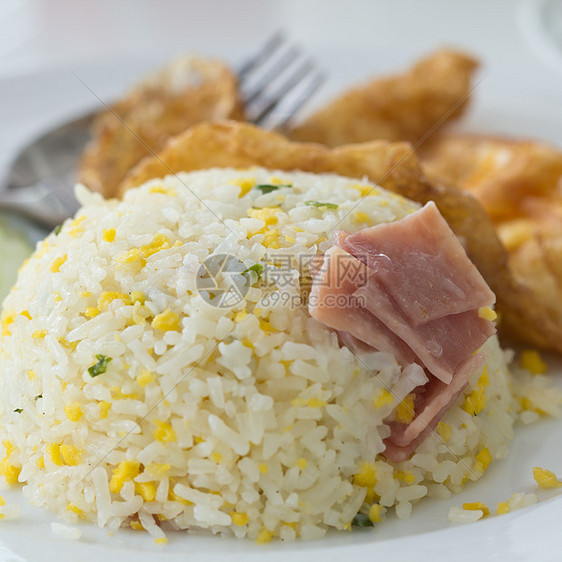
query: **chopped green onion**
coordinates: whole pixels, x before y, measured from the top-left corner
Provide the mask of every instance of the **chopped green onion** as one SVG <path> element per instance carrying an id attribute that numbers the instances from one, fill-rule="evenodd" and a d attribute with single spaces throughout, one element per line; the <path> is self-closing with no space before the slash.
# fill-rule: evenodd
<path id="1" fill-rule="evenodd" d="M 363 527 L 373 527 L 374 525 L 372 521 L 370 519 L 368 515 L 360 513 L 359 513 L 357 514 L 356 514 L 352 521 L 352 526 Z"/>
<path id="2" fill-rule="evenodd" d="M 36 396 L 35 395 L 34 400 L 37 401 L 38 399 L 42 399 L 44 397 L 42 396 L 44 395 L 40 394 Z"/>
<path id="3" fill-rule="evenodd" d="M 53 233 L 56 235 L 54 236 L 58 236 L 62 230 L 63 226 L 63 224 L 59 224 L 58 227 L 57 225 L 53 231 Z"/>
<path id="4" fill-rule="evenodd" d="M 264 266 L 258 263 L 256 263 L 248 268 L 242 272 L 242 275 L 246 274 L 252 271 L 252 272 L 256 273 L 258 279 L 260 279 L 262 273 L 264 268 Z"/>
<path id="5" fill-rule="evenodd" d="M 321 207 L 325 207 L 331 209 L 337 209 L 339 205 L 332 203 L 326 202 L 322 202 L 311 200 L 307 200 L 306 202 L 305 200 L 305 205 L 319 208 Z"/>
<path id="6" fill-rule="evenodd" d="M 23 409 L 22 408 L 18 408 L 13 410 L 15 414 L 16 413 L 22 413 L 23 411 Z"/>
<path id="7" fill-rule="evenodd" d="M 291 188 L 293 184 L 276 184 L 278 185 L 270 184 L 260 184 L 253 187 L 257 189 L 261 190 L 263 194 L 266 194 L 284 187 Z"/>
<path id="8" fill-rule="evenodd" d="M 91 377 L 95 377 L 106 372 L 108 365 L 112 358 L 101 354 L 97 354 L 95 358 L 99 361 L 87 369 Z"/>

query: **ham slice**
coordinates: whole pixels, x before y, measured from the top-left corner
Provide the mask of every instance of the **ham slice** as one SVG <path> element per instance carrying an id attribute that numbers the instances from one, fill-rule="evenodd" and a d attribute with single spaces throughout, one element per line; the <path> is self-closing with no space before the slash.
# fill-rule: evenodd
<path id="1" fill-rule="evenodd" d="M 446 384 L 442 381 L 432 376 L 429 381 L 423 388 L 423 393 L 416 400 L 415 408 L 416 414 L 410 425 L 396 422 L 390 422 L 391 434 L 385 441 L 386 448 L 385 455 L 394 462 L 400 462 L 407 459 L 417 447 L 434 429 L 442 417 L 466 387 L 471 377 L 485 363 L 485 354 L 479 352 L 467 361 L 466 365 L 456 375 L 450 384 Z"/>
<path id="2" fill-rule="evenodd" d="M 415 326 L 428 321 L 453 314 L 457 314 L 493 304 L 495 296 L 477 269 L 467 257 L 465 250 L 438 210 L 434 203 L 430 202 L 421 209 L 401 220 L 372 227 L 344 237 L 338 236 L 339 245 L 346 251 L 364 263 L 375 272 L 377 280 L 384 288 L 396 307 L 411 324 Z"/>
<path id="3" fill-rule="evenodd" d="M 322 266 L 313 280 L 309 304 L 310 316 L 339 332 L 341 342 L 355 352 L 367 349 L 393 353 L 398 363 L 403 367 L 415 362 L 426 370 L 427 376 L 408 379 L 413 371 L 405 367 L 397 388 L 407 388 L 416 391 L 415 416 L 409 424 L 390 422 L 391 434 L 386 440 L 386 456 L 397 463 L 403 460 L 423 441 L 467 385 L 471 376 L 485 363 L 485 356 L 477 351 L 495 331 L 493 324 L 479 316 L 478 309 L 493 304 L 495 297 L 476 268 L 469 260 L 462 246 L 433 203 L 428 203 L 425 207 L 401 220 L 383 224 L 352 234 L 336 233 L 336 245 L 326 252 Z"/>
<path id="4" fill-rule="evenodd" d="M 491 323 L 479 317 L 477 309 L 441 317 L 416 326 L 411 324 L 396 307 L 386 291 L 372 279 L 354 293 L 358 300 L 364 302 L 366 310 L 375 315 L 386 327 L 409 345 L 423 365 L 435 376 L 444 382 L 450 383 L 459 366 L 495 332 Z"/>
<path id="5" fill-rule="evenodd" d="M 372 314 L 361 305 L 361 301 L 353 296 L 357 289 L 366 283 L 371 273 L 366 265 L 336 246 L 334 246 L 326 252 L 321 269 L 314 278 L 309 299 L 309 312 L 314 319 L 339 332 L 347 332 L 350 336 L 379 351 L 392 353 L 400 365 L 405 366 L 415 361 L 415 355 L 404 341 L 390 330 Z"/>

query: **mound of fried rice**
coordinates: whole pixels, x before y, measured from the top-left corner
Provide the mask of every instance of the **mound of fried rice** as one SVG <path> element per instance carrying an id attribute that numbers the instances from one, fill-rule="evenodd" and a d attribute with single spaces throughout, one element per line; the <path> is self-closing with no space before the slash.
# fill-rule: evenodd
<path id="1" fill-rule="evenodd" d="M 166 529 L 203 530 L 265 542 L 276 536 L 286 540 L 320 538 L 329 528 L 348 530 L 358 513 L 376 524 L 389 512 L 408 518 L 414 503 L 425 496 L 447 497 L 469 481 L 479 479 L 493 460 L 507 455 L 518 404 L 512 395 L 506 357 L 494 337 L 485 346 L 488 362 L 412 458 L 395 466 L 385 459 L 383 440 L 390 433 L 383 421 L 396 406 L 386 391 L 402 372 L 392 356 L 374 352 L 359 358 L 339 345 L 335 334 L 309 317 L 306 305 L 310 258 L 330 248 L 333 228 L 352 232 L 379 223 L 400 219 L 418 206 L 369 183 L 333 176 L 256 170 L 213 169 L 154 180 L 127 192 L 123 200 L 107 200 L 79 186 L 77 192 L 83 205 L 77 216 L 47 237 L 20 271 L 18 281 L 3 305 L 0 366 L 2 435 L 5 453 L 0 472 L 10 484 L 20 483 L 31 503 L 50 509 L 68 523 L 84 518 L 111 529 L 123 526 L 142 527 L 163 543 Z M 211 290 L 200 290 L 201 266 L 210 255 L 228 255 L 239 265 L 235 276 L 243 289 L 240 298 L 226 307 Z"/>

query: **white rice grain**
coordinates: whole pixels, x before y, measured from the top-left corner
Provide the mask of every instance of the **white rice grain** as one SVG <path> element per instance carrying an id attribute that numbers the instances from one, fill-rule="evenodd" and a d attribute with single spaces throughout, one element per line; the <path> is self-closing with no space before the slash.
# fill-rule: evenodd
<path id="1" fill-rule="evenodd" d="M 79 528 L 68 525 L 56 522 L 52 522 L 51 525 L 51 532 L 59 538 L 66 540 L 79 540 L 82 534 Z"/>

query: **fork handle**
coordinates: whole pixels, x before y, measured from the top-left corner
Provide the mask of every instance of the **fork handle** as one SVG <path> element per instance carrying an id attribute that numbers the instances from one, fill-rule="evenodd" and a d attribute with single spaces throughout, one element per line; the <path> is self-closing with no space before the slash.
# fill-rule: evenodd
<path id="1" fill-rule="evenodd" d="M 40 183 L 31 186 L 14 189 L 10 189 L 0 192 L 0 210 L 10 211 L 15 212 L 33 220 L 46 227 L 51 229 L 62 223 L 64 220 L 75 213 L 79 206 L 78 202 L 73 198 L 65 197 L 64 200 L 55 193 L 49 186 Z"/>

